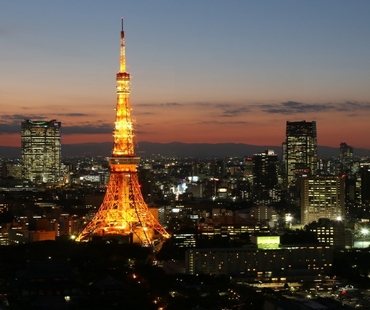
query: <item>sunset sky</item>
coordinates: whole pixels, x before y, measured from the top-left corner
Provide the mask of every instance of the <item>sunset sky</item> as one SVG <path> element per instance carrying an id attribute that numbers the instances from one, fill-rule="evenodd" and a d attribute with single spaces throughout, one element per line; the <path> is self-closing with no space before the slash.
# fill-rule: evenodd
<path id="1" fill-rule="evenodd" d="M 342 141 L 356 148 L 370 148 L 370 1 L 348 0 L 303 1 L 265 0 L 200 0 L 178 1 L 174 0 L 44 1 L 0 1 L 0 145 L 20 146 L 20 124 L 23 119 L 40 120 L 56 119 L 62 122 L 62 140 L 64 144 L 111 141 L 116 102 L 115 87 L 115 75 L 119 68 L 119 51 L 121 20 L 123 15 L 126 41 L 127 70 L 132 75 L 131 92 L 131 103 L 135 120 L 136 141 L 202 143 L 234 142 L 261 145 L 280 145 L 285 138 L 286 121 L 317 121 L 318 145 L 338 147 Z"/>

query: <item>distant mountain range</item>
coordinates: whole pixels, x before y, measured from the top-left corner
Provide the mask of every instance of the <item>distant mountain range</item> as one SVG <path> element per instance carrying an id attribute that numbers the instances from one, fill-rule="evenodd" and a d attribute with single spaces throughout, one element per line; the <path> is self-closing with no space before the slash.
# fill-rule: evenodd
<path id="1" fill-rule="evenodd" d="M 267 149 L 274 150 L 281 159 L 281 146 L 261 146 L 237 143 L 220 143 L 216 144 L 200 143 L 183 143 L 179 142 L 165 143 L 140 142 L 136 144 L 136 152 L 139 157 L 149 157 L 153 155 L 184 157 L 229 157 L 250 156 L 256 153 L 260 153 Z M 101 156 L 105 157 L 111 155 L 112 147 L 112 142 L 106 142 L 102 143 L 68 144 L 62 145 L 62 157 L 73 156 Z M 10 147 L 0 146 L 0 157 L 16 158 L 21 156 L 21 147 Z M 322 146 L 318 147 L 319 158 L 329 158 L 335 156 L 339 156 L 339 144 L 337 148 Z M 370 150 L 364 149 L 358 149 L 354 148 L 354 156 L 370 156 Z"/>

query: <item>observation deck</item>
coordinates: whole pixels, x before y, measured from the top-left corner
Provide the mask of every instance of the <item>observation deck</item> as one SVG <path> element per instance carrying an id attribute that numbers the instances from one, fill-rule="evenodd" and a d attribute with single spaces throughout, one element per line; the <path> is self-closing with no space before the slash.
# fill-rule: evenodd
<path id="1" fill-rule="evenodd" d="M 139 165 L 140 161 L 140 157 L 109 157 L 108 159 L 109 165 Z"/>

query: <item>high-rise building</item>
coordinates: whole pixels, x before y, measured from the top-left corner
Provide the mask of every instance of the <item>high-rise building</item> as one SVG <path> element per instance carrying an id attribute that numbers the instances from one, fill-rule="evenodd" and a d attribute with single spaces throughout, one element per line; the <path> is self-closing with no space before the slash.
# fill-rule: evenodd
<path id="1" fill-rule="evenodd" d="M 340 143 L 339 158 L 341 166 L 340 168 L 340 172 L 349 172 L 351 169 L 353 163 L 354 157 L 353 148 L 350 146 L 345 142 L 342 142 Z"/>
<path id="2" fill-rule="evenodd" d="M 22 178 L 37 183 L 55 183 L 60 180 L 61 172 L 61 122 L 57 122 L 56 120 L 44 121 L 38 121 L 24 120 L 21 124 L 21 136 L 22 158 Z"/>
<path id="3" fill-rule="evenodd" d="M 341 142 L 340 145 L 340 160 L 353 160 L 353 148 L 350 146 L 345 142 Z"/>
<path id="4" fill-rule="evenodd" d="M 314 177 L 300 177 L 300 195 L 301 217 L 301 225 L 307 225 L 314 221 L 318 221 L 322 218 L 326 218 L 332 220 L 344 219 L 345 193 L 345 178 L 337 176 L 316 176 Z"/>
<path id="5" fill-rule="evenodd" d="M 278 177 L 277 154 L 275 154 L 273 150 L 266 150 L 265 152 L 261 153 L 254 154 L 252 158 L 253 166 L 253 190 L 254 200 L 257 202 L 271 202 L 273 198 L 274 194 L 273 193 L 278 183 Z"/>
<path id="6" fill-rule="evenodd" d="M 296 122 L 291 122 L 287 121 L 286 128 L 286 140 L 283 146 L 285 163 L 286 183 L 288 187 L 294 186 L 297 177 L 304 175 L 315 175 L 317 168 L 317 142 L 316 123 L 315 121 L 309 122 L 304 121 Z"/>
<path id="7" fill-rule="evenodd" d="M 122 21 L 121 39 L 120 50 L 120 69 L 116 76 L 117 85 L 116 90 L 117 97 L 116 112 L 116 117 L 113 135 L 114 142 L 112 155 L 109 159 L 110 172 L 110 176 L 105 195 L 102 203 L 98 211 L 76 239 L 76 241 L 86 241 L 93 237 L 107 237 L 112 236 L 125 238 L 135 243 L 139 243 L 144 246 L 158 246 L 153 243 L 157 237 L 162 237 L 169 238 L 170 236 L 158 221 L 158 210 L 150 210 L 144 200 L 139 183 L 139 179 L 137 171 L 137 167 L 140 162 L 140 158 L 136 156 L 134 148 L 133 133 L 134 131 L 129 97 L 130 93 L 130 75 L 126 70 L 125 45 L 125 40 Z"/>

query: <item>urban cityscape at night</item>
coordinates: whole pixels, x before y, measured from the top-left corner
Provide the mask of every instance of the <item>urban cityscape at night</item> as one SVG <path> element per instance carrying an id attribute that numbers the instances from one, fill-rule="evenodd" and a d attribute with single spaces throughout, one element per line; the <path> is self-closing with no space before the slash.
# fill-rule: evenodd
<path id="1" fill-rule="evenodd" d="M 139 3 L 115 1 L 104 3 L 27 2 L 3 3 L 0 15 L 1 62 L 0 81 L 0 281 L 0 309 L 151 309 L 155 310 L 300 309 L 370 309 L 370 146 L 368 137 L 370 104 L 368 18 L 370 4 L 363 2 L 335 1 L 283 1 L 174 2 L 166 0 Z"/>

